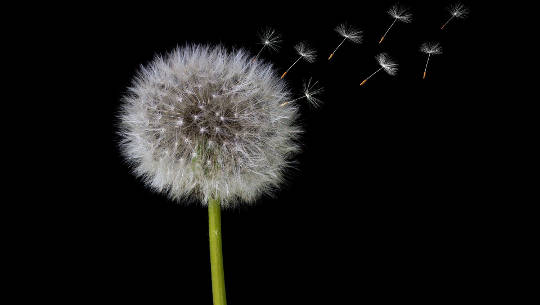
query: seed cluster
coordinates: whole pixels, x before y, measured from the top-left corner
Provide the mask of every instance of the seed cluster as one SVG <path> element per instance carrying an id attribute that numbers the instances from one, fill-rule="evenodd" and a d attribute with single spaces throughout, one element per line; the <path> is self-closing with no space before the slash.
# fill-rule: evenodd
<path id="1" fill-rule="evenodd" d="M 294 124 L 298 109 L 294 105 L 280 106 L 289 96 L 283 82 L 276 77 L 271 67 L 259 61 L 254 61 L 241 51 L 230 53 L 221 47 L 188 46 L 176 50 L 162 58 L 157 58 L 147 67 L 142 69 L 124 101 L 121 118 L 122 151 L 138 176 L 142 176 L 149 186 L 159 191 L 166 191 L 170 197 L 177 200 L 190 196 L 204 203 L 210 198 L 220 198 L 225 205 L 238 199 L 245 202 L 254 201 L 260 194 L 269 192 L 282 181 L 283 171 L 289 166 L 291 155 L 298 150 L 296 139 L 301 130 Z"/>

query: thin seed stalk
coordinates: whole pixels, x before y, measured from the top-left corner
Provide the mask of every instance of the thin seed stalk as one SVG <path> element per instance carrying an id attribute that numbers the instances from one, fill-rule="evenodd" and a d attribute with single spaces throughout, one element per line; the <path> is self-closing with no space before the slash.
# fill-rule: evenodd
<path id="1" fill-rule="evenodd" d="M 224 274 L 222 249 L 221 226 L 221 207 L 219 199 L 210 198 L 208 205 L 209 227 L 210 255 L 213 302 L 214 305 L 226 305 L 226 298 Z"/>
<path id="2" fill-rule="evenodd" d="M 454 18 L 454 15 L 453 15 L 442 25 L 441 30 L 443 30 L 448 23 Z"/>
<path id="3" fill-rule="evenodd" d="M 289 68 L 285 71 L 281 77 L 281 79 L 283 79 L 290 69 L 304 56 L 301 55 Z"/>
<path id="4" fill-rule="evenodd" d="M 427 59 L 426 63 L 425 68 L 423 75 L 423 79 L 425 79 L 428 65 L 431 53 L 430 55 L 429 53 Z"/>

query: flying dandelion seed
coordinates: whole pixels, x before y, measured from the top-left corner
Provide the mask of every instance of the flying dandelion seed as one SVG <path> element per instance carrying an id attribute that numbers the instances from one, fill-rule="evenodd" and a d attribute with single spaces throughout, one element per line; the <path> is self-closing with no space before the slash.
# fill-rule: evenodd
<path id="1" fill-rule="evenodd" d="M 425 79 L 428 65 L 430 57 L 433 53 L 433 55 L 442 54 L 442 47 L 438 44 L 440 43 L 435 43 L 431 42 L 433 43 L 423 43 L 420 48 L 420 51 L 428 55 L 423 75 L 423 79 Z"/>
<path id="2" fill-rule="evenodd" d="M 378 55 L 377 54 L 376 59 L 378 63 L 381 67 L 361 82 L 360 85 L 361 86 L 368 80 L 377 73 L 381 70 L 384 69 L 388 74 L 393 76 L 397 73 L 398 69 L 398 64 L 393 61 L 386 53 L 382 53 Z"/>
<path id="3" fill-rule="evenodd" d="M 359 30 L 351 26 L 347 26 L 346 24 L 339 24 L 335 29 L 335 30 L 339 35 L 343 37 L 343 39 L 335 49 L 330 55 L 328 59 L 329 60 L 333 57 L 335 52 L 339 49 L 342 44 L 347 40 L 351 41 L 352 43 L 356 43 L 358 44 L 362 42 L 362 31 Z"/>
<path id="4" fill-rule="evenodd" d="M 410 23 L 412 20 L 412 14 L 407 11 L 409 10 L 403 7 L 402 7 L 397 4 L 396 4 L 390 8 L 387 13 L 394 19 L 393 21 L 379 41 L 380 45 L 385 38 L 385 37 L 388 33 L 395 23 L 396 21 L 400 21 L 406 23 Z"/>
<path id="5" fill-rule="evenodd" d="M 302 59 L 303 59 L 310 63 L 314 62 L 316 58 L 316 51 L 315 51 L 308 46 L 305 42 L 299 42 L 295 47 L 296 52 L 299 54 L 299 58 L 281 75 L 282 80 L 289 71 L 296 63 Z"/>
<path id="6" fill-rule="evenodd" d="M 303 89 L 303 95 L 293 100 L 282 103 L 280 106 L 284 106 L 291 103 L 304 98 L 313 106 L 316 108 L 323 102 L 321 100 L 317 98 L 317 94 L 318 95 L 323 92 L 324 89 L 321 87 L 317 87 L 318 80 L 315 83 L 311 84 L 312 79 L 311 78 L 306 82 L 304 82 Z"/>
<path id="7" fill-rule="evenodd" d="M 271 50 L 277 50 L 281 41 L 281 39 L 280 35 L 270 28 L 267 28 L 259 34 L 260 42 L 262 46 L 261 48 L 256 55 L 252 60 L 252 61 L 256 60 L 261 53 L 265 48 L 267 48 Z"/>
<path id="8" fill-rule="evenodd" d="M 469 12 L 469 11 L 464 5 L 460 3 L 456 3 L 448 8 L 448 10 L 451 15 L 449 19 L 441 26 L 441 30 L 443 30 L 448 23 L 454 18 L 462 19 L 466 18 Z"/>

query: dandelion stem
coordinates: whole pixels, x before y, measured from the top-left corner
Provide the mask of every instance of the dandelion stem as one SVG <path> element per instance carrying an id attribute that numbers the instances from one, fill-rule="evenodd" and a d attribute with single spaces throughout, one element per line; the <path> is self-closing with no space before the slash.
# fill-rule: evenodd
<path id="1" fill-rule="evenodd" d="M 329 61 L 333 56 L 334 54 L 345 41 L 347 38 L 346 36 L 341 42 L 335 49 L 331 54 L 328 59 Z"/>
<path id="2" fill-rule="evenodd" d="M 210 198 L 208 204 L 209 228 L 210 252 L 211 270 L 213 303 L 215 305 L 226 305 L 226 299 L 224 275 L 221 232 L 221 208 L 219 200 Z"/>
<path id="3" fill-rule="evenodd" d="M 281 77 L 281 78 L 285 78 L 284 77 L 293 66 L 304 56 L 301 55 L 289 68 L 285 71 Z"/>
<path id="4" fill-rule="evenodd" d="M 453 15 L 442 25 L 441 30 L 443 30 L 446 25 L 454 18 L 454 15 Z"/>
<path id="5" fill-rule="evenodd" d="M 382 43 L 382 42 L 387 34 L 390 30 L 394 24 L 397 20 L 395 17 L 394 20 L 392 23 L 386 31 L 382 37 L 379 42 L 379 44 Z"/>

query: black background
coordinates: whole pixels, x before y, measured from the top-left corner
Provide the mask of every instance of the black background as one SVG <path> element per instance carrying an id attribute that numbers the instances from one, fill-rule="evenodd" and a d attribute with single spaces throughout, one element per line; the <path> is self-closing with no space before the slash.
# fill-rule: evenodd
<path id="1" fill-rule="evenodd" d="M 394 1 L 358 2 L 292 2 L 210 3 L 188 4 L 177 0 L 176 4 L 131 5 L 121 8 L 76 6 L 70 20 L 81 26 L 77 33 L 82 39 L 65 52 L 78 57 L 77 66 L 90 77 L 76 89 L 86 93 L 85 119 L 78 124 L 88 135 L 86 139 L 71 137 L 74 152 L 82 158 L 67 162 L 77 176 L 68 182 L 70 189 L 57 197 L 64 204 L 46 225 L 56 229 L 39 235 L 40 251 L 50 251 L 51 256 L 35 263 L 63 279 L 56 289 L 45 291 L 50 294 L 73 292 L 75 300 L 101 300 L 131 302 L 147 298 L 155 303 L 211 304 L 211 290 L 206 209 L 200 205 L 173 203 L 161 194 L 152 193 L 132 174 L 118 151 L 117 117 L 120 101 L 137 70 L 156 56 L 188 43 L 221 44 L 231 49 L 243 48 L 255 54 L 259 50 L 257 32 L 268 25 L 278 31 L 284 39 L 278 52 L 263 51 L 260 58 L 272 62 L 278 76 L 296 59 L 293 45 L 305 40 L 319 52 L 316 63 L 298 62 L 285 79 L 293 92 L 300 93 L 302 81 L 311 77 L 325 87 L 319 110 L 302 105 L 303 151 L 297 158 L 298 166 L 288 175 L 288 181 L 272 198 L 263 197 L 253 206 L 242 206 L 222 212 L 223 247 L 228 304 L 353 304 L 367 301 L 459 299 L 475 289 L 482 260 L 476 250 L 482 247 L 484 231 L 477 225 L 483 208 L 469 192 L 477 186 L 482 157 L 476 149 L 482 141 L 482 129 L 473 123 L 479 107 L 474 86 L 477 76 L 472 51 L 475 39 L 475 8 L 465 2 L 472 12 L 467 19 L 452 20 L 443 32 L 439 28 L 450 15 L 445 9 L 452 1 L 402 1 L 413 12 L 413 23 L 396 23 L 380 46 L 378 40 L 393 20 L 385 13 Z M 344 21 L 365 31 L 363 44 L 344 43 L 330 62 L 326 58 L 342 39 L 333 29 Z M 396 77 L 380 72 L 360 88 L 359 83 L 378 68 L 374 56 L 385 51 L 400 64 Z M 426 80 L 422 79 L 426 56 L 418 48 L 425 41 L 440 41 L 444 54 L 431 57 Z"/>

